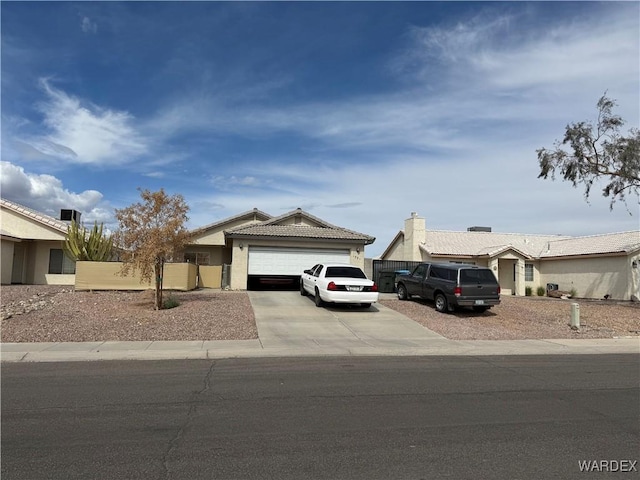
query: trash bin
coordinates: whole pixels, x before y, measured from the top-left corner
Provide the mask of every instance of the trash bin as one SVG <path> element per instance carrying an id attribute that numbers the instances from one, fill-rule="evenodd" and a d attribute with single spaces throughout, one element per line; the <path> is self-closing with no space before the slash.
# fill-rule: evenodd
<path id="1" fill-rule="evenodd" d="M 405 275 L 411 273 L 410 270 L 396 270 L 394 273 L 394 292 L 398 291 L 397 290 L 398 277 L 401 275 Z"/>
<path id="2" fill-rule="evenodd" d="M 551 291 L 558 290 L 559 290 L 559 285 L 554 283 L 547 283 L 546 286 L 547 293 Z"/>
<path id="3" fill-rule="evenodd" d="M 393 271 L 381 271 L 378 282 L 378 288 L 379 292 L 384 293 L 394 293 L 394 281 L 395 277 Z"/>

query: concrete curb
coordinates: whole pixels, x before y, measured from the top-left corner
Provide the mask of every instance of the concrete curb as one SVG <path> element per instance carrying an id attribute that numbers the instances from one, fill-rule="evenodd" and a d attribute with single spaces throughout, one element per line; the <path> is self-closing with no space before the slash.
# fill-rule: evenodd
<path id="1" fill-rule="evenodd" d="M 364 346 L 360 343 L 339 346 L 323 345 L 296 347 L 263 347 L 261 340 L 221 341 L 160 342 L 149 341 L 135 342 L 108 341 L 104 342 L 38 343 L 0 343 L 1 362 L 57 362 L 80 361 L 131 360 L 221 359 L 226 358 L 285 357 L 362 356 L 440 356 L 457 355 L 461 356 L 583 354 L 640 354 L 640 336 L 631 338 L 599 339 L 495 340 L 457 341 L 440 339 L 417 346 Z"/>

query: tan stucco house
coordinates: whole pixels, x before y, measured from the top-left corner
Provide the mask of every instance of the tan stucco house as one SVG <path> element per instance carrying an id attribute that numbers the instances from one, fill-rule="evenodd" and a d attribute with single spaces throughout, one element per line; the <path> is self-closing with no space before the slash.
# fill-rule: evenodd
<path id="1" fill-rule="evenodd" d="M 449 231 L 427 230 L 425 219 L 414 212 L 404 223 L 404 230 L 400 230 L 379 258 L 383 260 L 438 262 L 461 262 L 490 267 L 497 276 L 504 294 L 525 295 L 526 286 L 532 287 L 534 293 L 538 286 L 546 287 L 547 283 L 557 284 L 560 290 L 570 291 L 574 289 L 580 298 L 602 298 L 608 294 L 612 299 L 630 300 L 632 296 L 640 297 L 640 231 L 633 231 L 581 237 L 501 233 L 493 232 L 487 227 L 471 227 L 466 231 Z"/>
<path id="2" fill-rule="evenodd" d="M 40 284 L 73 285 L 75 281 L 75 263 L 64 256 L 62 246 L 68 227 L 68 223 L 54 218 L 5 199 L 0 199 L 1 277 L 1 284 Z"/>
<path id="3" fill-rule="evenodd" d="M 275 218 L 257 208 L 194 230 L 192 243 L 186 248 L 185 259 L 206 265 L 230 265 L 230 277 L 227 281 L 230 289 L 248 289 L 257 282 L 273 282 L 284 281 L 299 276 L 303 270 L 321 262 L 334 262 L 349 263 L 364 268 L 364 247 L 374 242 L 374 237 L 333 225 L 298 208 Z"/>
<path id="4" fill-rule="evenodd" d="M 261 282 L 281 282 L 297 278 L 303 270 L 321 262 L 342 262 L 364 267 L 364 247 L 374 242 L 374 237 L 333 225 L 300 209 L 274 217 L 258 209 L 254 209 L 193 230 L 193 241 L 185 248 L 184 261 L 192 263 L 220 268 L 202 269 L 201 275 L 215 275 L 217 279 L 209 280 L 210 284 L 243 290 Z M 75 262 L 63 255 L 62 246 L 68 227 L 68 222 L 54 218 L 5 199 L 1 199 L 2 284 L 42 284 L 75 285 Z"/>

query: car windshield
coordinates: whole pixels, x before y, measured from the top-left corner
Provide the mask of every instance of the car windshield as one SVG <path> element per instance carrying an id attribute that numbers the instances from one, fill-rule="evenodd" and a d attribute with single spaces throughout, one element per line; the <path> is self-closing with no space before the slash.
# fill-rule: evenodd
<path id="1" fill-rule="evenodd" d="M 351 278 L 360 278 L 365 279 L 367 278 L 363 271 L 356 267 L 328 267 L 325 277 L 329 277 L 336 278 L 334 277 Z"/>
<path id="2" fill-rule="evenodd" d="M 462 269 L 460 272 L 460 282 L 463 283 L 482 283 L 480 282 L 496 283 L 495 277 L 490 270 L 480 269 Z"/>

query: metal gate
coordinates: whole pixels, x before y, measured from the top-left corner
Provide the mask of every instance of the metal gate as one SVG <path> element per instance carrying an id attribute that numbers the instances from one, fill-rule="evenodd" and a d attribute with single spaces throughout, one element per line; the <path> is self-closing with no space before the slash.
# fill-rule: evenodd
<path id="1" fill-rule="evenodd" d="M 380 292 L 387 293 L 394 293 L 395 272 L 399 270 L 407 270 L 411 271 L 422 262 L 416 261 L 375 260 L 374 260 L 372 262 L 373 280 L 378 286 Z"/>

